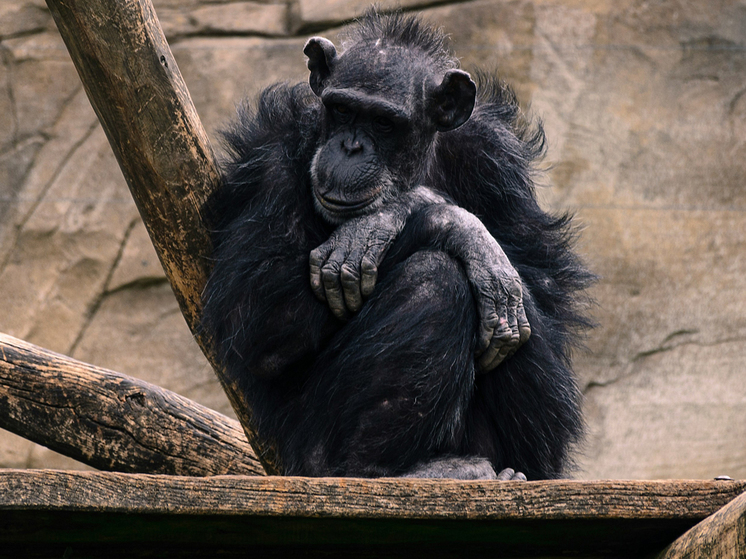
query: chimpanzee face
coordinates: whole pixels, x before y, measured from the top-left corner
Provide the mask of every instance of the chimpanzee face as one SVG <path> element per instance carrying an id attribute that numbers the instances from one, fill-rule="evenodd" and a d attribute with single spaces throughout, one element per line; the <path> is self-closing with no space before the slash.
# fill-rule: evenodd
<path id="1" fill-rule="evenodd" d="M 318 209 L 329 221 L 338 222 L 354 216 L 373 211 L 389 197 L 411 186 L 416 165 L 423 155 L 415 153 L 411 145 L 413 123 L 405 107 L 357 89 L 329 87 L 323 91 L 321 97 L 325 110 L 325 142 L 318 150 L 312 164 L 313 192 Z"/>
<path id="2" fill-rule="evenodd" d="M 408 49 L 394 47 L 359 49 L 337 56 L 335 47 L 328 40 L 317 38 L 309 41 L 304 52 L 308 55 L 312 88 L 324 105 L 323 138 L 312 162 L 311 173 L 315 206 L 322 216 L 331 223 L 340 223 L 354 216 L 370 213 L 388 200 L 419 184 L 436 132 L 453 129 L 468 119 L 474 104 L 475 86 L 465 72 L 451 70 L 438 76 L 422 57 Z M 467 90 L 460 100 L 454 98 L 453 92 L 460 93 L 463 85 Z M 458 111 L 466 114 L 455 118 Z"/>

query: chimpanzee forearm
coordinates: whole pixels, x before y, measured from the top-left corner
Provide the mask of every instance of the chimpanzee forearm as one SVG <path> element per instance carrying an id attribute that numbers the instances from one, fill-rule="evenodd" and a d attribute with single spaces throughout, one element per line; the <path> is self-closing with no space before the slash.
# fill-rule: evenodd
<path id="1" fill-rule="evenodd" d="M 438 204 L 429 206 L 414 214 L 410 220 L 413 236 L 422 240 L 423 244 L 444 250 L 460 261 L 469 280 L 480 317 L 477 350 L 480 368 L 485 372 L 493 369 L 528 339 L 531 333 L 523 302 L 523 284 L 517 272 L 498 243 L 478 218 L 466 210 L 452 204 Z"/>
<path id="2" fill-rule="evenodd" d="M 377 280 L 378 268 L 390 247 L 404 228 L 412 215 L 429 206 L 447 203 L 443 197 L 426 187 L 418 187 L 400 195 L 374 213 L 349 220 L 336 229 L 328 240 L 310 253 L 310 280 L 313 291 L 321 301 L 326 301 L 336 317 L 344 319 L 361 308 L 363 299 L 372 293 Z"/>
<path id="3" fill-rule="evenodd" d="M 530 329 L 523 306 L 521 279 L 500 246 L 477 217 L 462 208 L 449 203 L 441 196 L 426 187 L 418 187 L 391 201 L 374 213 L 349 220 L 340 226 L 328 241 L 310 253 L 311 286 L 319 299 L 326 300 L 335 316 L 343 319 L 360 309 L 364 298 L 372 293 L 380 264 L 399 235 L 406 228 L 406 243 L 410 251 L 430 247 L 445 251 L 461 262 L 471 285 L 480 317 L 477 352 L 481 369 L 487 371 L 494 368 L 529 338 Z"/>

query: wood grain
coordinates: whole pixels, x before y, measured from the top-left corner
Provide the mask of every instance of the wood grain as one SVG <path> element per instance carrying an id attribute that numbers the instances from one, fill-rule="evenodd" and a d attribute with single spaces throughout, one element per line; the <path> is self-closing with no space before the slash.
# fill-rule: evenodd
<path id="1" fill-rule="evenodd" d="M 208 359 L 214 367 L 250 442 L 268 471 L 277 471 L 272 446 L 257 439 L 252 423 L 251 411 L 241 391 L 222 372 L 210 342 L 199 327 L 202 306 L 200 296 L 210 271 L 211 242 L 201 214 L 204 201 L 220 184 L 221 179 L 211 146 L 160 26 L 150 0 L 46 0 L 81 79 L 87 94 L 101 122 L 187 322 Z"/>
<path id="2" fill-rule="evenodd" d="M 428 557 L 512 557 L 654 557 L 672 541 L 746 489 L 746 482 L 673 481 L 647 482 L 622 481 L 594 482 L 561 481 L 543 482 L 470 482 L 405 479 L 354 479 L 224 476 L 204 478 L 106 473 L 0 470 L 0 555 L 32 557 L 294 557 Z"/>
<path id="3" fill-rule="evenodd" d="M 263 469 L 246 440 L 238 422 L 167 390 L 133 378 L 77 361 L 0 333 L 0 426 L 99 469 L 106 470 L 201 476 L 221 474 L 263 474 Z"/>
<path id="4" fill-rule="evenodd" d="M 746 555 L 746 493 L 743 493 L 728 504 L 695 526 L 675 541 L 660 555 L 658 559 L 743 559 Z"/>
<path id="5" fill-rule="evenodd" d="M 245 514 L 275 516 L 410 519 L 596 519 L 677 519 L 702 520 L 728 503 L 746 489 L 746 481 L 558 481 L 524 482 L 469 481 L 385 478 L 378 479 L 230 476 L 192 477 L 106 472 L 85 472 L 38 470 L 0 470 L 0 508 L 36 508 L 74 510 L 125 510 L 132 512 L 183 514 Z"/>

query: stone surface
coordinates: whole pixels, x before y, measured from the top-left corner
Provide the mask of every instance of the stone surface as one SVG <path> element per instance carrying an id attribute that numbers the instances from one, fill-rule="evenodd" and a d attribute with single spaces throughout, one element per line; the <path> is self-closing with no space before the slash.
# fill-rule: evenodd
<path id="1" fill-rule="evenodd" d="M 174 4 L 158 9 L 158 16 L 165 34 L 169 39 L 186 35 L 252 35 L 279 36 L 289 34 L 289 8 L 285 3 L 269 4 L 253 2 L 243 2 L 191 4 L 186 2 L 181 4 Z"/>
<path id="2" fill-rule="evenodd" d="M 576 359 L 590 432 L 575 476 L 583 478 L 707 478 L 722 474 L 746 478 L 746 381 L 746 135 L 746 4 L 741 0 L 691 0 L 617 3 L 606 0 L 482 0 L 445 4 L 412 0 L 399 5 L 421 9 L 424 17 L 446 29 L 465 70 L 496 70 L 514 85 L 523 103 L 544 120 L 550 146 L 540 195 L 547 208 L 575 211 L 583 228 L 580 250 L 601 281 L 593 288 L 597 326 Z M 225 413 L 229 406 L 183 322 L 116 164 L 42 0 L 5 0 L 0 7 L 0 324 L 0 331 L 167 387 Z M 200 115 L 213 139 L 240 99 L 277 80 L 300 81 L 308 76 L 301 50 L 307 35 L 319 33 L 337 41 L 339 26 L 360 14 L 368 4 L 357 0 L 278 2 L 219 2 L 195 0 L 155 0 L 156 7 Z M 73 468 L 72 462 L 7 433 L 0 433 L 0 466 Z"/>
<path id="3" fill-rule="evenodd" d="M 183 39 L 171 47 L 204 126 L 217 146 L 219 146 L 219 130 L 235 113 L 235 108 L 244 97 L 252 97 L 264 87 L 278 81 L 295 82 L 306 78 L 307 71 L 303 54 L 304 38 L 268 40 L 256 38 L 200 38 Z"/>
<path id="4" fill-rule="evenodd" d="M 353 19 L 362 15 L 373 3 L 367 0 L 298 0 L 295 11 L 298 26 L 302 29 L 309 28 L 313 29 L 342 23 Z M 384 0 L 374 3 L 380 10 L 409 9 L 426 6 L 434 2 L 426 0 Z"/>
<path id="5" fill-rule="evenodd" d="M 138 220 L 130 231 L 122 249 L 121 255 L 114 267 L 106 287 L 107 294 L 124 289 L 147 286 L 167 281 L 157 255 L 142 221 Z"/>
<path id="6" fill-rule="evenodd" d="M 31 0 L 23 2 L 7 1 L 0 4 L 0 39 L 10 38 L 18 35 L 42 31 L 54 25 L 50 15 L 43 0 Z"/>
<path id="7" fill-rule="evenodd" d="M 106 292 L 78 345 L 70 355 L 74 358 L 94 364 L 107 363 L 107 368 L 137 377 L 160 386 L 168 386 L 169 389 L 227 415 L 232 415 L 230 405 L 219 387 L 213 373 L 188 329 L 168 284 L 164 278 L 159 282 L 132 284 L 112 292 Z M 205 387 L 218 389 L 205 392 Z"/>

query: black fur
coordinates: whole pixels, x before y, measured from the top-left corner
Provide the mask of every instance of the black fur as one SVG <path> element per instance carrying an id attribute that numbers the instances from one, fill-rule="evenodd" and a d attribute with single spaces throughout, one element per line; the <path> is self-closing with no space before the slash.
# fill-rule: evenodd
<path id="1" fill-rule="evenodd" d="M 309 285 L 308 253 L 326 241 L 334 229 L 314 211 L 309 166 L 321 139 L 322 105 L 307 84 L 274 86 L 264 91 L 255 107 L 244 105 L 226 137 L 230 157 L 225 166 L 225 185 L 206 208 L 214 227 L 214 271 L 204 293 L 204 322 L 230 375 L 247 394 L 260 436 L 276 444 L 285 474 L 301 475 L 401 476 L 424 462 L 455 456 L 487 458 L 497 471 L 509 466 L 525 473 L 529 479 L 558 478 L 569 464 L 568 452 L 581 436 L 580 396 L 570 366 L 570 350 L 588 323 L 582 314 L 582 291 L 592 279 L 571 250 L 573 236 L 569 216 L 554 217 L 540 210 L 535 197 L 531 166 L 544 152 L 542 125 L 526 121 L 511 90 L 494 77 L 478 76 L 479 99 L 469 122 L 455 130 L 437 135 L 422 182 L 480 218 L 503 249 L 525 284 L 524 302 L 532 333 L 530 339 L 511 357 L 487 374 L 477 375 L 474 358 L 477 317 L 470 287 L 458 262 L 429 242 L 415 214 L 383 262 L 374 293 L 347 323 L 335 319 L 326 305 L 315 298 Z M 424 52 L 436 67 L 451 68 L 456 63 L 443 47 L 444 36 L 409 17 L 369 15 L 348 38 L 353 49 L 380 38 Z"/>

